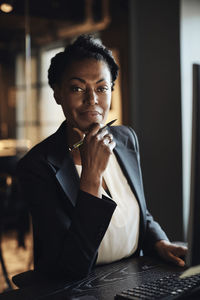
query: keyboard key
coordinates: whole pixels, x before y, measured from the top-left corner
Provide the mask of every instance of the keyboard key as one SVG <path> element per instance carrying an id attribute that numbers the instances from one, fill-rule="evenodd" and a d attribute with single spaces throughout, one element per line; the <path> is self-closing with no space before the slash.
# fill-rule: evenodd
<path id="1" fill-rule="evenodd" d="M 151 282 L 144 283 L 138 286 L 118 294 L 115 297 L 116 300 L 130 300 L 143 299 L 147 300 L 158 299 L 179 299 L 187 293 L 192 291 L 196 287 L 200 286 L 200 274 L 198 274 L 182 279 L 179 278 L 178 274 L 171 274 L 173 275 L 168 275 Z"/>

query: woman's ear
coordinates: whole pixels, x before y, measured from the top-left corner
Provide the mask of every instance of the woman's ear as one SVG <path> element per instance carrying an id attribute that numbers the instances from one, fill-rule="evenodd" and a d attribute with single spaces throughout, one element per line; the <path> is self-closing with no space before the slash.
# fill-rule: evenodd
<path id="1" fill-rule="evenodd" d="M 54 85 L 53 88 L 53 94 L 57 104 L 60 105 L 61 103 L 61 91 L 59 86 L 58 85 Z"/>

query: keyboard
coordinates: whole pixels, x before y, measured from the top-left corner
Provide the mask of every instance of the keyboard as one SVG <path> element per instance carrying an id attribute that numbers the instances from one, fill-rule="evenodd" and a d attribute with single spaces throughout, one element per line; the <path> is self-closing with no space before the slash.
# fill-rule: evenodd
<path id="1" fill-rule="evenodd" d="M 193 275 L 189 277 L 186 277 L 181 279 L 178 274 L 172 274 L 162 277 L 153 281 L 149 281 L 139 285 L 133 288 L 123 291 L 115 296 L 115 300 L 134 300 L 143 299 L 147 300 L 160 299 L 164 299 L 168 300 L 175 299 L 182 299 L 188 295 L 193 293 L 200 288 L 200 274 Z"/>

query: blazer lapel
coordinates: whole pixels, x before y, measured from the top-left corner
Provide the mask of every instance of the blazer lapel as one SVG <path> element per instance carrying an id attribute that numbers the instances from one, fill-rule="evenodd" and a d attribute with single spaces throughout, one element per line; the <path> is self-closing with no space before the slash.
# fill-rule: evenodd
<path id="1" fill-rule="evenodd" d="M 64 121 L 57 131 L 50 137 L 48 151 L 47 155 L 47 159 L 51 168 L 52 168 L 59 183 L 67 196 L 70 200 L 73 206 L 75 206 L 78 192 L 79 188 L 79 177 L 74 164 L 72 157 L 71 157 L 68 149 L 68 145 L 66 131 L 66 122 Z"/>
<path id="2" fill-rule="evenodd" d="M 75 206 L 79 188 L 79 177 L 75 167 L 72 159 L 68 153 L 65 158 L 63 162 L 62 167 L 57 171 L 56 176 L 56 177 L 63 189 L 66 194 L 71 201 L 73 205 L 74 206 Z"/>
<path id="3" fill-rule="evenodd" d="M 118 159 L 118 161 L 124 173 L 127 178 L 128 182 L 136 197 L 141 207 L 142 211 L 145 211 L 146 208 L 144 198 L 143 189 L 141 179 L 140 169 L 139 168 L 137 159 L 137 155 L 135 151 L 126 147 L 125 148 L 123 144 L 117 144 L 114 150 Z"/>

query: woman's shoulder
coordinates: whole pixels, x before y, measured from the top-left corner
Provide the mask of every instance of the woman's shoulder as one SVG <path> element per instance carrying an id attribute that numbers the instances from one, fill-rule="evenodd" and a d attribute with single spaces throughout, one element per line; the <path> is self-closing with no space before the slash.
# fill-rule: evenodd
<path id="1" fill-rule="evenodd" d="M 35 167 L 40 163 L 45 160 L 46 155 L 48 146 L 48 144 L 50 137 L 46 139 L 35 145 L 19 160 L 18 165 L 18 170 L 26 168 L 32 168 L 32 166 L 36 166 Z"/>
<path id="2" fill-rule="evenodd" d="M 132 135 L 133 134 L 135 135 L 136 134 L 134 130 L 130 126 L 122 125 L 118 125 L 116 126 L 112 126 L 109 128 L 116 132 L 120 133 L 124 133 Z"/>
<path id="3" fill-rule="evenodd" d="M 60 127 L 57 131 L 37 144 L 32 147 L 20 160 L 18 164 L 18 166 L 25 166 L 34 164 L 35 165 L 38 163 L 45 162 L 49 153 L 50 152 L 54 151 L 54 148 L 59 148 L 56 150 L 60 149 L 59 141 L 61 140 L 61 136 L 60 138 L 62 128 Z"/>

